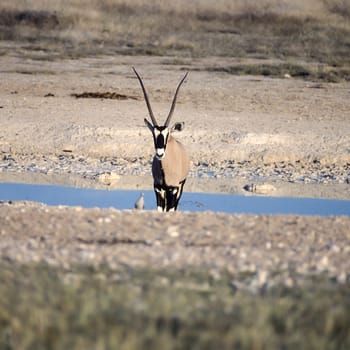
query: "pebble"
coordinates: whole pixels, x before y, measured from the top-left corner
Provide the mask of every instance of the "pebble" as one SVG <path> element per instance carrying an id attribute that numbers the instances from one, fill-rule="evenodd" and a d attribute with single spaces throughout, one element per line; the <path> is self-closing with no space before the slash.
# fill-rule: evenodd
<path id="1" fill-rule="evenodd" d="M 99 217 L 101 218 L 97 218 L 99 219 L 97 220 L 99 224 L 102 224 L 107 223 L 107 224 L 112 222 L 112 219 L 109 217 Z"/>
<path id="2" fill-rule="evenodd" d="M 286 287 L 292 288 L 294 286 L 294 282 L 292 278 L 291 277 L 287 277 L 289 278 L 286 278 L 285 283 L 284 283 Z"/>
<path id="3" fill-rule="evenodd" d="M 248 180 L 247 191 L 264 194 L 275 190 L 272 185 L 264 184 L 264 178 L 300 183 L 349 183 L 350 175 L 350 164 L 337 165 L 331 164 L 326 166 L 317 161 L 311 162 L 280 162 L 260 165 L 250 161 L 237 162 L 228 160 L 208 163 L 204 162 L 194 162 L 190 172 L 190 177 L 211 178 L 229 177 L 227 178 L 241 177 Z M 55 175 L 66 173 L 79 175 L 85 178 L 98 181 L 107 185 L 119 181 L 121 175 L 151 175 L 151 159 L 137 158 L 129 159 L 104 157 L 99 160 L 78 155 L 71 154 L 67 155 L 37 156 L 32 157 L 3 153 L 0 157 L 0 172 L 6 171 L 13 172 L 30 172 Z"/>
<path id="4" fill-rule="evenodd" d="M 320 261 L 320 266 L 325 269 L 327 269 L 329 265 L 329 261 L 328 256 L 325 255 Z"/>
<path id="5" fill-rule="evenodd" d="M 171 237 L 177 237 L 179 236 L 178 227 L 179 226 L 173 225 L 171 226 L 169 226 L 167 230 L 167 234 Z"/>
<path id="6" fill-rule="evenodd" d="M 337 277 L 337 279 L 336 277 L 338 283 L 342 284 L 346 283 L 348 278 L 347 279 L 347 275 L 346 272 L 341 272 Z"/>
<path id="7" fill-rule="evenodd" d="M 268 276 L 268 272 L 264 270 L 259 270 L 256 275 L 255 279 L 257 284 L 261 287 L 262 286 L 267 282 Z"/>

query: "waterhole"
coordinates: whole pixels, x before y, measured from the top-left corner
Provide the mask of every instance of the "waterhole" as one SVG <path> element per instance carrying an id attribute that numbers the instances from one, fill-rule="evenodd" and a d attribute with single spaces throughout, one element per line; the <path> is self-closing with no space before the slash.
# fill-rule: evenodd
<path id="1" fill-rule="evenodd" d="M 350 216 L 350 200 L 343 200 L 304 198 L 274 197 L 256 196 L 246 196 L 230 194 L 195 193 L 189 192 L 185 192 L 182 197 L 178 209 L 182 211 L 209 211 L 229 213 L 260 214 L 285 214 L 308 215 L 319 215 L 323 216 L 336 215 L 343 215 Z M 0 201 L 31 201 L 43 203 L 49 205 L 57 205 L 107 208 L 111 207 L 122 210 L 134 208 L 134 205 L 141 193 L 144 193 L 145 205 L 145 210 L 154 210 L 156 207 L 154 192 L 149 190 L 144 191 L 136 190 L 101 190 L 52 185 L 45 185 L 14 183 L 0 183 Z"/>

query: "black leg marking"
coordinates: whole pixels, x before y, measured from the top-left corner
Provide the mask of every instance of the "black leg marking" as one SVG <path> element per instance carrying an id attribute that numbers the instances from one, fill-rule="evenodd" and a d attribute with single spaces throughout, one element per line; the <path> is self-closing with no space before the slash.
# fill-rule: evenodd
<path id="1" fill-rule="evenodd" d="M 179 192 L 179 187 L 177 187 L 169 186 L 166 190 L 166 207 L 167 207 L 166 211 L 175 211 L 176 209 L 177 196 Z"/>
<path id="2" fill-rule="evenodd" d="M 179 183 L 179 186 L 169 186 L 163 185 L 165 186 L 154 184 L 154 189 L 156 197 L 158 211 L 176 211 L 181 197 L 183 192 L 183 188 L 186 181 L 186 179 Z"/>
<path id="3" fill-rule="evenodd" d="M 157 207 L 158 211 L 165 211 L 166 207 L 166 204 L 165 191 L 161 186 L 154 184 L 154 189 L 156 197 Z"/>
<path id="4" fill-rule="evenodd" d="M 181 182 L 180 183 L 179 190 L 176 197 L 176 204 L 175 209 L 176 211 L 179 203 L 179 201 L 182 195 L 185 182 L 186 182 L 186 179 Z"/>

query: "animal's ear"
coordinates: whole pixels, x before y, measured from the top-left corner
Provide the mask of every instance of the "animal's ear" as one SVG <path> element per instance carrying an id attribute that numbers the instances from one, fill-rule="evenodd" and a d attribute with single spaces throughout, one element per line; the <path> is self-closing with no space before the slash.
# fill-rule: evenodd
<path id="1" fill-rule="evenodd" d="M 146 118 L 144 120 L 145 124 L 150 130 L 151 131 L 153 132 L 154 127 L 153 126 Z"/>
<path id="2" fill-rule="evenodd" d="M 182 131 L 184 129 L 185 123 L 183 122 L 178 122 L 174 124 L 171 129 L 172 133 L 174 131 Z"/>

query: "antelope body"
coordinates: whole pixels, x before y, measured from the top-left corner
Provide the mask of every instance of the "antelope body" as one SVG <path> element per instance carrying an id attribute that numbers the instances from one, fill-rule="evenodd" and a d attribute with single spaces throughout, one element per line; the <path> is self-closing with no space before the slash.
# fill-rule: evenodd
<path id="1" fill-rule="evenodd" d="M 181 143 L 172 136 L 173 131 L 182 131 L 185 123 L 176 123 L 169 129 L 169 124 L 174 111 L 177 97 L 180 87 L 186 78 L 188 73 L 184 76 L 177 87 L 169 114 L 163 126 L 158 125 L 153 113 L 143 81 L 134 67 L 133 69 L 140 83 L 144 96 L 150 117 L 152 122 L 149 122 L 145 117 L 144 121 L 147 127 L 149 128 L 153 135 L 155 150 L 155 155 L 152 164 L 152 173 L 154 181 L 154 188 L 157 204 L 158 211 L 173 211 L 177 210 L 178 205 L 189 170 L 190 161 L 186 151 L 182 143 Z"/>

